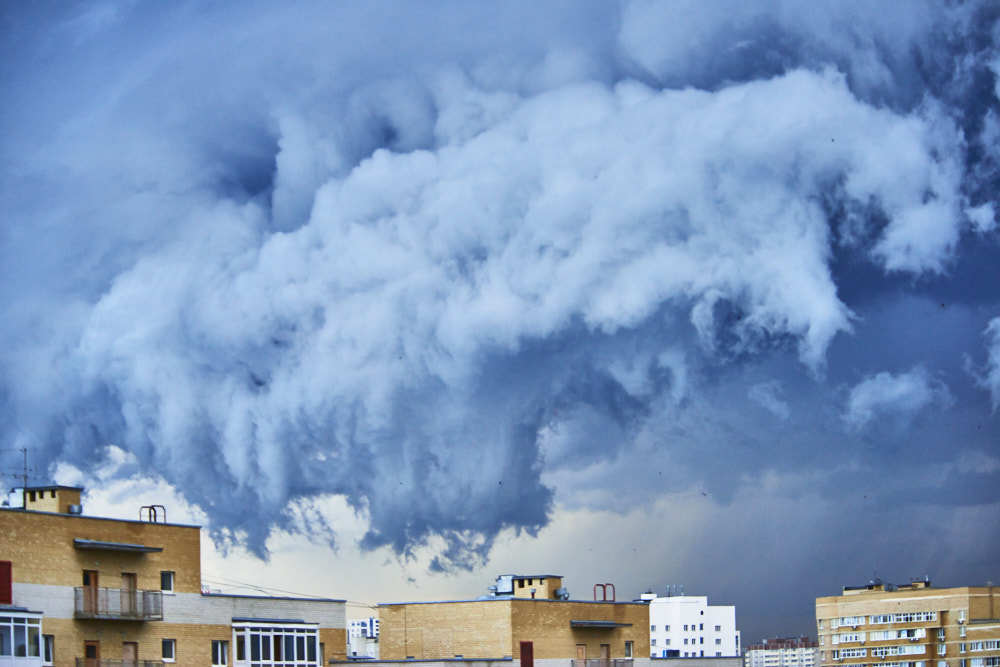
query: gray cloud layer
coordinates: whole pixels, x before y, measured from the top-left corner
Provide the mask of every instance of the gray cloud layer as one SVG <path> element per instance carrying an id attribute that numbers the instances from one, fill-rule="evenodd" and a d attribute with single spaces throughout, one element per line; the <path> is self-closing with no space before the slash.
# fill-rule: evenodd
<path id="1" fill-rule="evenodd" d="M 401 554 L 437 535 L 448 544 L 434 567 L 474 566 L 504 527 L 535 532 L 548 522 L 555 492 L 569 505 L 627 509 L 679 488 L 701 488 L 725 505 L 776 470 L 795 496 L 794 471 L 826 502 L 864 487 L 885 508 L 913 512 L 915 496 L 931 489 L 941 505 L 996 511 L 998 471 L 948 467 L 960 455 L 996 457 L 1000 429 L 991 411 L 1000 396 L 994 192 L 998 183 L 997 12 L 987 4 L 911 3 L 898 11 L 868 3 L 702 4 L 627 2 L 490 8 L 462 4 L 275 7 L 105 4 L 5 8 L 2 76 L 3 108 L 0 256 L 6 344 L 0 354 L 0 437 L 3 447 L 32 446 L 43 463 L 88 464 L 113 443 L 132 452 L 143 470 L 160 474 L 208 513 L 214 526 L 261 550 L 271 527 L 290 523 L 290 506 L 320 493 L 340 494 L 369 518 L 366 546 L 390 545 Z M 954 562 L 945 576 L 986 578 L 986 565 Z M 904 446 L 914 453 L 891 479 L 874 482 Z M 951 471 L 929 482 L 918 473 L 923 464 Z M 900 551 L 894 542 L 870 557 L 877 560 Z M 1000 548 L 1000 535 L 976 536 Z"/>

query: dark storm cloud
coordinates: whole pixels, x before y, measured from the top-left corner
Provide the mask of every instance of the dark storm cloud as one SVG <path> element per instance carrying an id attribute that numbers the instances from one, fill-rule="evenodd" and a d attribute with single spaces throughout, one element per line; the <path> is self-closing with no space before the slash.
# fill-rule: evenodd
<path id="1" fill-rule="evenodd" d="M 6 344 L 0 354 L 1 446 L 31 446 L 42 464 L 92 465 L 112 443 L 131 452 L 144 472 L 161 475 L 207 512 L 214 526 L 261 550 L 273 526 L 302 526 L 300 501 L 322 493 L 342 495 L 370 521 L 365 547 L 388 545 L 403 555 L 439 536 L 445 546 L 431 567 L 474 566 L 504 528 L 534 533 L 548 522 L 554 502 L 623 510 L 678 489 L 693 488 L 725 506 L 773 473 L 789 496 L 830 499 L 869 494 L 906 513 L 936 494 L 936 513 L 958 504 L 989 513 L 996 470 L 958 469 L 956 461 L 997 462 L 1000 338 L 994 187 L 998 182 L 997 16 L 987 3 L 911 3 L 900 9 L 866 3 L 624 3 L 483 6 L 371 3 L 361 7 L 171 4 L 9 5 L 3 16 L 3 109 L 0 254 Z M 934 480 L 920 475 L 927 460 L 953 466 Z M 810 573 L 813 554 L 803 551 L 789 567 Z M 892 540 L 876 547 L 885 558 L 901 548 Z M 975 538 L 995 549 L 1000 537 L 993 531 Z M 981 563 L 961 576 L 986 577 Z"/>

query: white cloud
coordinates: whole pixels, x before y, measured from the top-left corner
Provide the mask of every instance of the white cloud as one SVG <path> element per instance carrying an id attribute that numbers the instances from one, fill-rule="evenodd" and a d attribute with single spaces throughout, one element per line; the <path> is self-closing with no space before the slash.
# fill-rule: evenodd
<path id="1" fill-rule="evenodd" d="M 979 379 L 979 383 L 991 393 L 994 413 L 1000 405 L 1000 316 L 991 320 L 984 333 L 987 339 L 987 348 L 988 356 L 984 372 Z"/>
<path id="2" fill-rule="evenodd" d="M 930 406 L 946 408 L 954 402 L 946 384 L 932 377 L 923 367 L 917 367 L 907 372 L 896 374 L 882 372 L 866 378 L 851 389 L 843 419 L 853 428 L 858 429 L 866 427 L 874 420 L 885 418 L 908 421 Z"/>
<path id="3" fill-rule="evenodd" d="M 751 386 L 748 392 L 749 398 L 767 410 L 780 419 L 787 420 L 790 416 L 790 409 L 788 404 L 782 399 L 782 387 L 779 381 L 768 381 L 755 384 Z"/>

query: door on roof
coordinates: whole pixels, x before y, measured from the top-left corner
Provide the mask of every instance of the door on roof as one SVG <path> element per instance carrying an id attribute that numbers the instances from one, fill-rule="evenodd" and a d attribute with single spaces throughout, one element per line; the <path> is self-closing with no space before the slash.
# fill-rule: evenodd
<path id="1" fill-rule="evenodd" d="M 138 663 L 138 643 L 134 642 L 124 642 L 122 655 L 123 655 L 122 663 L 123 667 L 137 667 Z"/>
<path id="2" fill-rule="evenodd" d="M 527 641 L 520 641 L 520 663 L 521 667 L 533 667 L 533 642 Z"/>

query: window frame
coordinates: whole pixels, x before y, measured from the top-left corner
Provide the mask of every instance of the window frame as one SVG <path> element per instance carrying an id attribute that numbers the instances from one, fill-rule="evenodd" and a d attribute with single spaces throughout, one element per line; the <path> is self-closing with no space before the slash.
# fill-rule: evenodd
<path id="1" fill-rule="evenodd" d="M 160 591 L 162 594 L 173 595 L 175 594 L 176 584 L 176 571 L 160 571 Z M 170 588 L 163 588 L 164 581 L 164 575 L 169 575 L 169 580 Z"/>
<path id="2" fill-rule="evenodd" d="M 228 667 L 229 663 L 229 640 L 222 640 L 212 639 L 211 644 L 212 661 L 211 664 L 214 667 Z"/>
<path id="3" fill-rule="evenodd" d="M 172 638 L 161 638 L 161 660 L 165 663 L 176 663 L 177 658 L 176 639 Z M 168 645 L 170 648 L 170 657 L 166 655 Z"/>

